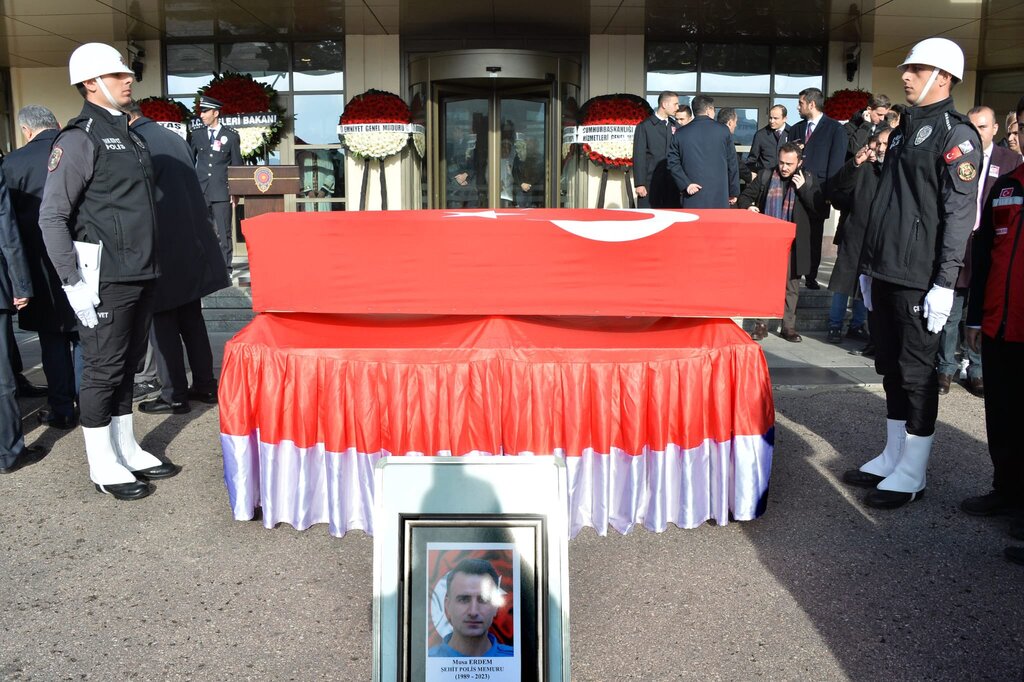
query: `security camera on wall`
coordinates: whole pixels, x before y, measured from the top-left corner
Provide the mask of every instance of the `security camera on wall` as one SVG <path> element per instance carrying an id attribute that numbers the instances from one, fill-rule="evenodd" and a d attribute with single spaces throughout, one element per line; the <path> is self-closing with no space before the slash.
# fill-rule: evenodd
<path id="1" fill-rule="evenodd" d="M 845 62 L 847 81 L 852 82 L 858 69 L 861 50 L 860 44 L 846 47 L 845 56 Z"/>
<path id="2" fill-rule="evenodd" d="M 130 64 L 134 77 L 137 82 L 142 82 L 145 67 L 144 60 L 146 54 L 144 49 L 137 46 L 133 41 L 128 44 L 128 52 L 130 60 Z"/>

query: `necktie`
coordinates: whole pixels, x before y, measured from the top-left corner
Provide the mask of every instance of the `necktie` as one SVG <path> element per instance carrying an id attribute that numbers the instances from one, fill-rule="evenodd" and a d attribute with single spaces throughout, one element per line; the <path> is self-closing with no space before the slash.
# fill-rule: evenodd
<path id="1" fill-rule="evenodd" d="M 987 155 L 983 153 L 983 157 L 978 176 L 978 187 L 976 209 L 976 218 L 973 230 L 977 230 L 980 225 L 980 219 L 985 200 L 985 195 L 983 190 L 988 172 L 988 167 L 991 161 L 991 147 Z"/>
<path id="2" fill-rule="evenodd" d="M 813 133 L 815 125 L 814 121 L 808 121 L 805 136 L 805 143 L 809 141 Z"/>
<path id="3" fill-rule="evenodd" d="M 209 140 L 211 145 L 212 145 L 215 139 L 215 133 L 212 127 L 209 131 Z"/>

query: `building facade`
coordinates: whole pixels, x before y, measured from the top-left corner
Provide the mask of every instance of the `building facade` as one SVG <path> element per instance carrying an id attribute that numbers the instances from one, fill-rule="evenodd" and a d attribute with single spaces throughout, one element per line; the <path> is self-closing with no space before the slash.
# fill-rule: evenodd
<path id="1" fill-rule="evenodd" d="M 371 87 L 396 93 L 411 105 L 426 134 L 423 157 L 410 150 L 372 172 L 383 173 L 390 191 L 389 208 L 499 207 L 510 206 L 594 206 L 600 172 L 579 155 L 563 153 L 562 132 L 581 103 L 594 96 L 619 92 L 640 95 L 654 103 L 660 90 L 676 90 L 684 102 L 698 92 L 714 95 L 717 105 L 735 107 L 739 115 L 736 143 L 743 151 L 775 102 L 785 104 L 794 123 L 798 91 L 817 86 L 827 94 L 843 88 L 860 88 L 903 100 L 897 66 L 914 42 L 934 34 L 952 38 L 965 48 L 968 72 L 955 93 L 960 111 L 982 101 L 1004 115 L 1024 92 L 1024 54 L 1017 47 L 1024 7 L 1016 3 L 912 0 L 833 2 L 822 0 L 784 5 L 768 0 L 590 0 L 456 3 L 449 0 L 234 0 L 215 3 L 190 0 L 37 0 L 4 3 L 5 43 L 0 52 L 0 145 L 7 150 L 22 144 L 13 118 L 20 107 L 33 102 L 51 107 L 61 121 L 70 119 L 80 109 L 80 97 L 67 83 L 66 58 L 80 42 L 107 41 L 125 52 L 141 72 L 136 97 L 166 96 L 191 105 L 196 91 L 216 73 L 238 70 L 272 86 L 288 118 L 283 141 L 266 161 L 300 166 L 303 191 L 286 198 L 287 211 L 356 210 L 365 169 L 340 146 L 336 127 L 347 100 Z M 517 179 L 528 178 L 529 192 L 508 193 L 510 143 L 529 162 L 519 167 Z M 604 205 L 624 205 L 624 187 L 613 187 Z M 465 185 L 451 181 L 463 172 L 473 179 Z"/>

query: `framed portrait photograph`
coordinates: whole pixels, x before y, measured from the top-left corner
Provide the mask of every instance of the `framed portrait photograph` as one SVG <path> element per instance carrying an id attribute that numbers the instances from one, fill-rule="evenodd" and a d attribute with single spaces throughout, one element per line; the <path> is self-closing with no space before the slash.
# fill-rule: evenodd
<path id="1" fill-rule="evenodd" d="M 568 507 L 566 464 L 551 457 L 497 457 L 468 455 L 456 457 L 384 457 L 375 465 L 374 506 L 373 682 L 460 682 L 464 680 L 563 682 L 571 681 L 569 632 Z"/>
<path id="2" fill-rule="evenodd" d="M 489 682 L 529 682 L 545 680 L 546 562 L 546 519 L 542 515 L 417 514 L 401 516 L 401 588 L 402 618 L 399 654 L 401 680 L 420 682 L 454 682 L 464 680 L 485 680 Z"/>

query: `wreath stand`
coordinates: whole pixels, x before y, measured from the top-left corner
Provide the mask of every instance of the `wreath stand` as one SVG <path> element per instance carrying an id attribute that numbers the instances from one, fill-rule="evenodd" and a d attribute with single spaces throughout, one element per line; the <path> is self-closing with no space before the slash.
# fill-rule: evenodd
<path id="1" fill-rule="evenodd" d="M 369 179 L 371 168 L 371 160 L 377 161 L 377 167 L 380 183 L 381 205 L 381 210 L 388 210 L 388 200 L 387 191 L 386 174 L 380 159 L 363 158 L 363 165 L 360 196 L 360 211 L 367 210 Z"/>
<path id="2" fill-rule="evenodd" d="M 632 209 L 636 208 L 631 177 L 631 169 L 627 167 L 620 169 L 611 169 L 603 166 L 601 174 L 597 202 L 597 208 L 604 208 L 609 175 L 611 170 L 622 170 L 626 193 L 628 208 Z"/>

